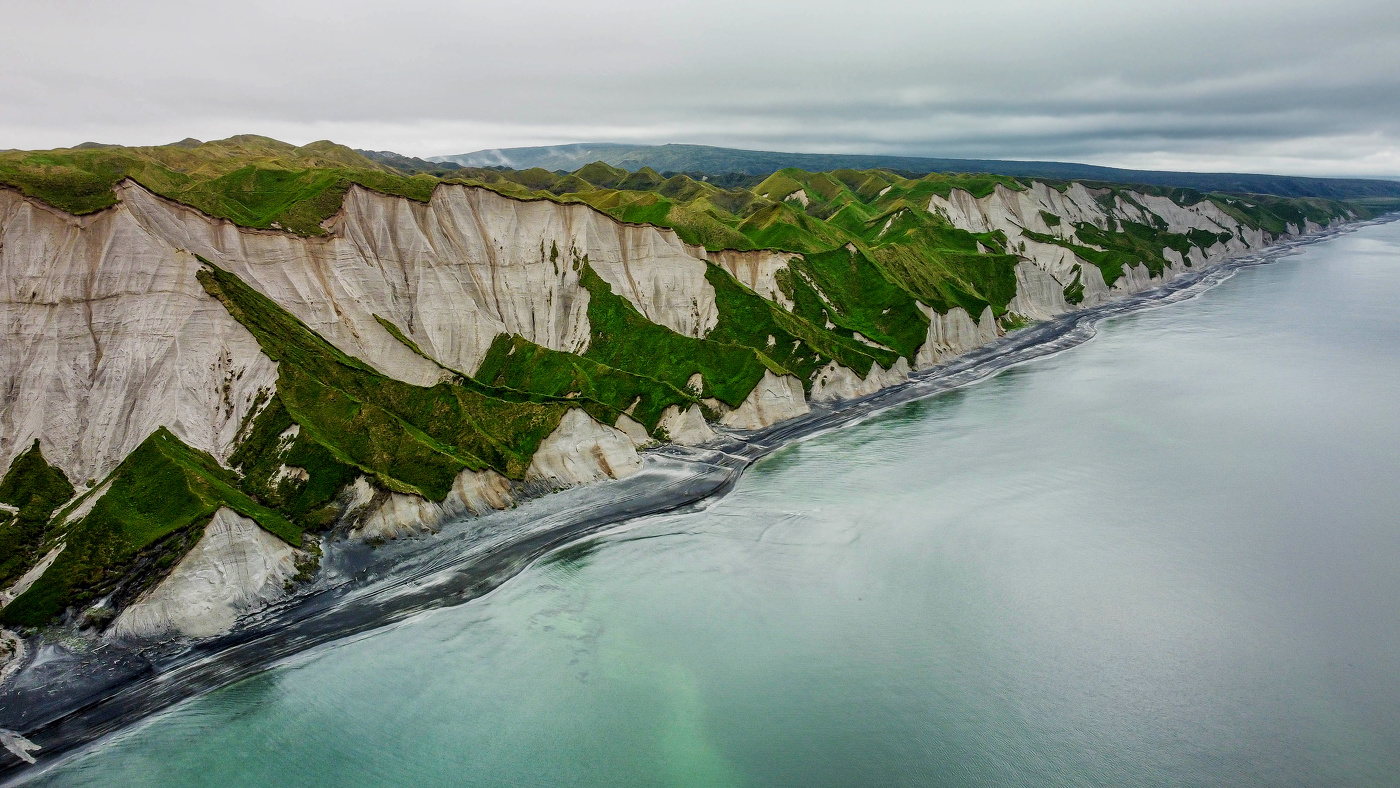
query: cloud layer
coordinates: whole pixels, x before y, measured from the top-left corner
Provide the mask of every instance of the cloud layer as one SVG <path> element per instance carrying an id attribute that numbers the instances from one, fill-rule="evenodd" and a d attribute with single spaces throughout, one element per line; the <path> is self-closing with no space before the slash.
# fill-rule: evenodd
<path id="1" fill-rule="evenodd" d="M 5 5 L 6 45 L 0 53 L 0 148 L 48 148 L 87 140 L 143 145 L 253 131 L 300 143 L 320 138 L 417 155 L 458 153 L 480 148 L 578 141 L 687 142 L 782 150 L 1070 160 L 1128 167 L 1400 176 L 1400 5 L 1391 0 L 1179 2 L 866 2 L 600 2 L 386 3 L 308 0 L 213 5 L 165 2 L 100 3 L 72 0 L 25 0 Z"/>

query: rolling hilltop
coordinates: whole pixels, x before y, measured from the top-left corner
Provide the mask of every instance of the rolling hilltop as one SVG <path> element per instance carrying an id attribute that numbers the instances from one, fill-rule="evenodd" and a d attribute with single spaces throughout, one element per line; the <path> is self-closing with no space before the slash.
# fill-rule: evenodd
<path id="1" fill-rule="evenodd" d="M 516 169 L 540 168 L 571 171 L 597 160 L 632 171 L 649 168 L 662 172 L 682 172 L 714 175 L 732 173 L 763 176 L 789 167 L 819 172 L 841 169 L 886 169 L 913 176 L 935 173 L 987 173 L 1026 178 L 1090 181 L 1183 188 L 1208 191 L 1345 199 L 1372 197 L 1400 197 L 1400 182 L 1379 179 L 1319 178 L 1233 173 L 1197 173 L 1133 170 L 1064 162 L 937 158 L 880 155 L 787 153 L 743 150 L 690 144 L 638 145 L 607 143 L 580 143 L 563 145 L 498 149 L 434 158 L 433 162 L 469 167 L 501 166 Z"/>
<path id="2" fill-rule="evenodd" d="M 1274 242 L 1400 207 L 1400 201 L 1280 197 L 1001 174 L 937 173 L 910 177 L 906 168 L 780 169 L 735 180 L 610 165 L 603 150 L 573 169 L 444 166 L 320 142 L 300 147 L 242 135 L 218 142 L 0 153 L 0 266 L 3 270 L 0 447 L 0 621 L 30 631 L 60 623 L 126 638 L 210 635 L 315 576 L 318 546 L 327 533 L 371 541 L 430 531 L 449 518 L 498 509 L 554 489 L 632 474 L 640 465 L 639 451 L 664 442 L 705 443 L 719 430 L 754 430 L 807 413 L 811 403 L 868 395 L 1034 321 L 1137 292 Z M 215 565 L 229 588 L 191 581 Z"/>

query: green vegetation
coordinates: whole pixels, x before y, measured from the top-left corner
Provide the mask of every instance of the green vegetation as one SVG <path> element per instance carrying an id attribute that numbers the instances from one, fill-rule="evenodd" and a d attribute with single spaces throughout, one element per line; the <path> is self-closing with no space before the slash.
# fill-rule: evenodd
<path id="1" fill-rule="evenodd" d="M 332 525 L 341 512 L 336 496 L 361 473 L 385 489 L 442 500 L 460 471 L 493 469 L 511 479 L 523 480 L 536 449 L 570 408 L 582 408 L 600 422 L 613 425 L 624 411 L 663 440 L 659 420 L 668 407 L 689 408 L 711 398 L 737 408 L 766 373 L 796 376 L 809 391 L 820 369 L 834 362 L 863 375 L 914 358 L 928 333 L 928 312 L 962 308 L 976 318 L 989 309 L 1006 331 L 1025 325 L 1025 318 L 1010 312 L 1020 257 L 1002 232 L 968 233 L 929 209 L 931 201 L 961 188 L 980 198 L 999 190 L 1026 191 L 1030 182 L 995 174 L 933 174 L 916 177 L 886 169 L 811 171 L 788 168 L 760 176 L 631 172 L 596 161 L 572 173 L 447 166 L 380 152 L 367 156 L 326 141 L 300 147 L 246 135 L 216 142 L 141 148 L 90 146 L 57 151 L 0 153 L 0 184 L 78 215 L 115 205 L 115 188 L 127 178 L 164 197 L 243 226 L 319 236 L 353 185 L 422 202 L 443 182 L 483 188 L 518 199 L 586 205 L 620 221 L 666 227 L 684 242 L 710 250 L 778 250 L 792 258 L 775 279 L 790 309 L 757 295 L 716 264 L 705 270 L 716 297 L 717 324 L 701 339 L 650 322 L 593 270 L 585 254 L 550 247 L 549 260 L 572 267 L 589 296 L 590 345 L 580 354 L 550 350 L 518 336 L 498 336 L 474 376 L 443 367 L 443 382 L 425 387 L 394 380 L 337 348 L 238 277 L 207 262 L 198 279 L 278 364 L 278 381 L 243 423 L 228 471 L 161 428 L 109 476 L 105 492 L 85 517 L 53 516 L 74 489 L 34 446 L 17 458 L 0 485 L 0 528 L 0 584 L 8 584 L 54 545 L 67 545 L 53 567 L 3 613 L 4 622 L 34 626 L 102 596 L 128 601 L 155 582 L 197 541 L 214 510 L 228 505 L 292 544 Z M 1170 255 L 1232 241 L 1229 233 L 1172 233 L 1163 219 L 1073 224 L 1042 210 L 1050 235 L 1025 231 L 1026 239 L 1065 247 L 1112 285 L 1130 265 L 1161 275 Z M 1093 184 L 1101 206 L 1135 205 L 1144 192 L 1188 206 L 1209 202 L 1250 228 L 1278 235 L 1295 228 L 1400 209 L 1400 200 L 1386 198 L 1354 203 Z M 403 346 L 439 365 L 389 318 L 374 317 Z M 1077 265 L 1063 295 L 1070 305 L 1084 301 L 1083 267 Z M 700 391 L 686 388 L 699 375 Z"/>
<path id="2" fill-rule="evenodd" d="M 74 496 L 74 488 L 59 468 L 49 465 L 43 455 L 37 438 L 28 450 L 16 457 L 0 484 L 0 502 L 16 508 L 16 513 L 0 512 L 0 587 L 8 586 L 16 580 L 40 557 L 39 550 L 43 542 L 44 528 L 54 511 Z"/>
<path id="3" fill-rule="evenodd" d="M 262 137 L 244 135 L 217 142 L 138 148 L 103 146 L 39 152 L 12 151 L 0 154 L 0 183 L 74 214 L 88 214 L 115 205 L 114 186 L 129 178 L 152 192 L 246 227 L 283 229 L 306 235 L 324 234 L 321 223 L 337 212 L 351 184 L 425 202 L 439 180 L 427 175 L 406 176 L 342 146 L 324 141 L 298 147 Z"/>
<path id="4" fill-rule="evenodd" d="M 686 410 L 699 400 L 677 387 L 648 376 L 622 371 L 580 355 L 545 348 L 518 336 L 502 335 L 497 337 L 476 373 L 477 380 L 490 385 L 569 399 L 591 400 L 606 406 L 616 414 L 632 408 L 631 416 L 653 433 L 663 412 L 672 405 Z"/>
<path id="5" fill-rule="evenodd" d="M 785 375 L 787 371 L 760 352 L 752 348 L 713 340 L 688 337 L 647 320 L 623 297 L 613 293 L 610 286 L 592 270 L 585 259 L 581 265 L 580 282 L 590 293 L 588 312 L 592 333 L 590 345 L 583 356 L 612 368 L 652 378 L 677 389 L 684 389 L 693 375 L 702 375 L 702 397 L 713 397 L 732 407 L 739 406 L 768 370 Z"/>
<path id="6" fill-rule="evenodd" d="M 444 499 L 459 471 L 492 468 L 512 479 L 522 479 L 537 446 L 558 424 L 569 405 L 556 399 L 501 389 L 490 390 L 465 378 L 427 388 L 411 385 L 383 375 L 335 348 L 304 324 L 234 276 L 207 263 L 199 277 L 206 290 L 257 338 L 265 353 L 279 363 L 277 398 L 302 434 L 325 449 L 336 463 L 360 469 L 388 489 L 418 494 L 435 501 Z M 264 442 L 272 426 L 259 425 Z"/>
<path id="7" fill-rule="evenodd" d="M 62 542 L 66 548 L 35 584 L 3 610 L 0 618 L 9 625 L 38 626 L 61 614 L 66 608 L 84 604 L 114 591 L 127 601 L 161 578 L 197 540 L 215 511 L 226 506 L 256 521 L 259 525 L 294 545 L 300 543 L 300 530 L 275 511 L 259 504 L 237 489 L 237 478 L 208 455 L 187 446 L 162 427 L 131 453 L 103 483 L 106 488 L 87 515 L 67 526 L 52 525 L 45 547 Z"/>
<path id="8" fill-rule="evenodd" d="M 898 356 L 893 352 L 869 347 L 839 333 L 828 331 L 750 291 L 718 267 L 711 265 L 707 271 L 707 279 L 715 289 L 719 321 L 708 337 L 710 341 L 759 350 L 766 359 L 799 378 L 808 392 L 816 372 L 833 360 L 863 375 L 867 374 L 876 360 L 888 367 Z"/>
<path id="9" fill-rule="evenodd" d="M 1084 285 L 1082 279 L 1082 268 L 1077 265 L 1074 268 L 1074 277 L 1071 283 L 1064 288 L 1063 292 L 1066 303 L 1073 305 L 1077 305 L 1083 302 L 1084 298 Z"/>
<path id="10" fill-rule="evenodd" d="M 276 509 L 302 530 L 315 532 L 323 530 L 333 524 L 341 509 L 333 502 L 336 495 L 359 474 L 358 469 L 338 460 L 330 450 L 299 430 L 293 431 L 294 423 L 280 397 L 274 394 L 253 422 L 249 431 L 230 458 L 230 465 L 243 474 L 238 486 L 256 500 Z M 296 468 L 300 473 L 283 470 Z"/>

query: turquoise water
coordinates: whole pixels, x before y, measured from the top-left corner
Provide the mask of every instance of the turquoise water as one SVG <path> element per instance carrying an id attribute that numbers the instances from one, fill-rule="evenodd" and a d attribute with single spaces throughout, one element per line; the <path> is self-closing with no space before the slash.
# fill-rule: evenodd
<path id="1" fill-rule="evenodd" d="M 55 786 L 353 786 L 1396 785 L 1400 760 L 1400 224 L 1368 228 L 1268 266 L 1244 270 L 1196 300 L 1106 322 L 1092 342 L 961 391 L 901 407 L 877 419 L 785 449 L 754 466 L 732 493 L 703 512 L 654 518 L 555 554 L 482 599 L 312 652 L 262 675 L 188 702 L 67 761 L 35 782 Z"/>

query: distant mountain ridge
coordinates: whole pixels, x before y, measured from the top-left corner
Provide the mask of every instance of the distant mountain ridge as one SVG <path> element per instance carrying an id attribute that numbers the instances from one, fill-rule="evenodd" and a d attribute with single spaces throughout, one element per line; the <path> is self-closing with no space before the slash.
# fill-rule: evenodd
<path id="1" fill-rule="evenodd" d="M 608 143 L 579 143 L 562 145 L 492 149 L 448 156 L 430 157 L 429 161 L 471 167 L 502 166 L 520 170 L 538 167 L 555 171 L 572 171 L 597 160 L 635 172 L 647 166 L 659 172 L 738 173 L 763 176 L 790 167 L 816 172 L 844 169 L 888 169 L 915 175 L 937 172 L 962 173 L 986 173 L 1019 177 L 1128 183 L 1212 191 L 1342 199 L 1400 196 L 1400 181 L 1357 178 L 1322 178 L 1240 173 L 1197 173 L 1124 169 L 1067 162 L 940 158 L 855 154 L 821 154 L 756 151 L 687 144 L 643 145 Z"/>

